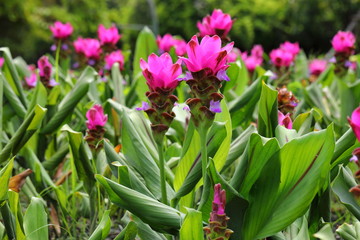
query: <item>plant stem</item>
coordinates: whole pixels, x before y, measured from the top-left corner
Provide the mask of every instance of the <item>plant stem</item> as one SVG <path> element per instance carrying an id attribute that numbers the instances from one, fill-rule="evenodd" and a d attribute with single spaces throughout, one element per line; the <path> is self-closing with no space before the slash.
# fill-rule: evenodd
<path id="1" fill-rule="evenodd" d="M 159 143 L 157 143 L 158 150 L 159 156 L 159 162 L 160 174 L 161 192 L 161 202 L 167 205 L 168 205 L 167 196 L 166 185 L 165 168 L 165 162 L 163 154 L 163 143 L 162 141 Z"/>
<path id="2" fill-rule="evenodd" d="M 59 59 L 61 44 L 61 40 L 59 40 L 58 45 L 56 50 L 55 63 L 55 79 L 58 84 L 59 82 Z"/>
<path id="3" fill-rule="evenodd" d="M 203 190 L 201 196 L 199 207 L 198 209 L 202 209 L 203 205 L 205 204 L 207 199 L 209 195 L 209 193 L 207 190 L 209 178 L 207 176 L 207 166 L 208 162 L 207 149 L 207 137 L 208 129 L 203 127 L 199 127 L 198 130 L 200 136 L 201 150 L 202 171 L 203 183 Z"/>

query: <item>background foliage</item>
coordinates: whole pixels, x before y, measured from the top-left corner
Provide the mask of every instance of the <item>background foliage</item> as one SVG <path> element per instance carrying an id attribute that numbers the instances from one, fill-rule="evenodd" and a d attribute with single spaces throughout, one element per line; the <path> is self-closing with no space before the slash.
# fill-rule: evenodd
<path id="1" fill-rule="evenodd" d="M 195 23 L 211 12 L 215 8 L 221 8 L 224 12 L 228 13 L 236 19 L 230 35 L 240 49 L 249 49 L 254 43 L 261 43 L 267 51 L 278 46 L 283 40 L 298 41 L 307 52 L 326 52 L 331 48 L 329 39 L 340 29 L 345 29 L 350 23 L 360 19 L 360 1 L 356 0 L 291 0 L 249 0 L 245 1 L 235 0 L 179 0 L 175 1 L 149 0 L 108 0 L 104 1 L 90 0 L 1 0 L 0 5 L 0 28 L 2 32 L 0 39 L 0 46 L 9 46 L 14 56 L 21 55 L 27 60 L 34 61 L 41 55 L 49 50 L 51 42 L 51 34 L 47 27 L 56 20 L 69 21 L 74 25 L 76 33 L 73 35 L 81 35 L 85 37 L 93 37 L 96 32 L 97 26 L 101 23 L 108 26 L 112 23 L 116 23 L 123 34 L 123 43 L 127 44 L 122 48 L 133 48 L 137 34 L 144 25 L 150 25 L 153 32 L 163 34 L 168 32 L 189 39 L 197 30 Z M 358 24 L 349 27 L 359 36 L 360 26 Z"/>

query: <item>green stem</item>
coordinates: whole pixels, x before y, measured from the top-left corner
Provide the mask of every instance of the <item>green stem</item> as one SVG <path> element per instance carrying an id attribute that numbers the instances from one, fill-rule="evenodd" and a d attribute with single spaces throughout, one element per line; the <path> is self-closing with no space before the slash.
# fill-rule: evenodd
<path id="1" fill-rule="evenodd" d="M 58 45 L 56 50 L 55 65 L 55 79 L 58 84 L 59 82 L 59 60 L 61 45 L 61 40 L 59 40 Z"/>
<path id="2" fill-rule="evenodd" d="M 198 130 L 200 136 L 201 150 L 202 173 L 203 181 L 203 189 L 200 201 L 199 208 L 197 209 L 202 209 L 203 205 L 205 204 L 207 199 L 209 195 L 209 193 L 207 190 L 209 182 L 208 183 L 209 179 L 207 176 L 207 166 L 208 162 L 207 149 L 207 137 L 208 129 L 203 127 L 199 127 Z"/>
<path id="3" fill-rule="evenodd" d="M 160 178 L 161 188 L 161 200 L 164 204 L 168 205 L 167 196 L 166 185 L 165 168 L 165 162 L 163 154 L 163 143 L 161 140 L 161 142 L 157 144 L 158 148 L 159 158 Z"/>

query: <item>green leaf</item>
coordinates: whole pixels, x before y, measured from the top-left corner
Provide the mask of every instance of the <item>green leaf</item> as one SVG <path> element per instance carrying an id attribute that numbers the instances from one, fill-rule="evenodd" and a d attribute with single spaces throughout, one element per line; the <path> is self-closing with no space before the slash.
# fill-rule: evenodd
<path id="1" fill-rule="evenodd" d="M 346 223 L 345 223 L 340 226 L 340 227 L 336 229 L 336 233 L 338 233 L 343 239 L 348 240 L 358 240 L 360 237 L 357 232 L 354 226 Z M 358 221 L 357 224 L 359 224 Z"/>
<path id="2" fill-rule="evenodd" d="M 40 126 L 43 118 L 47 110 L 38 105 L 36 105 L 34 109 L 31 111 L 15 133 L 7 144 L 5 145 L 0 154 L 0 163 L 4 162 L 10 157 L 15 155 L 21 149 L 37 130 Z"/>
<path id="3" fill-rule="evenodd" d="M 125 105 L 125 98 L 123 86 L 123 82 L 124 80 L 119 68 L 119 64 L 118 63 L 114 63 L 111 69 L 111 72 L 112 80 L 114 83 L 114 93 L 115 101 L 123 105 Z"/>
<path id="4" fill-rule="evenodd" d="M 242 227 L 243 239 L 248 240 L 262 238 L 276 233 L 292 223 L 297 218 L 304 214 L 307 210 L 312 201 L 327 179 L 328 174 L 330 170 L 330 162 L 334 147 L 333 127 L 331 125 L 325 130 L 308 134 L 299 138 L 294 139 L 283 146 L 278 153 L 272 156 L 263 169 L 258 179 L 250 190 L 249 207 L 246 212 L 245 217 L 247 220 Z"/>
<path id="5" fill-rule="evenodd" d="M 335 75 L 334 71 L 335 67 L 333 64 L 330 64 L 325 71 L 323 71 L 319 77 L 318 76 L 317 82 L 321 83 L 324 86 L 330 86 L 333 80 Z"/>
<path id="6" fill-rule="evenodd" d="M 138 230 L 137 224 L 133 221 L 130 221 L 126 226 L 118 235 L 114 240 L 135 240 Z"/>
<path id="7" fill-rule="evenodd" d="M 230 81 L 226 83 L 223 92 L 225 93 L 231 89 L 234 89 L 236 95 L 240 96 L 249 82 L 249 75 L 246 67 L 242 59 L 240 59 L 234 63 L 229 63 L 230 67 L 227 70 L 227 74 L 230 79 Z"/>
<path id="8" fill-rule="evenodd" d="M 198 240 L 203 239 L 204 234 L 203 230 L 202 219 L 202 213 L 194 209 L 187 209 L 187 213 L 181 227 L 180 232 L 180 240 Z"/>
<path id="9" fill-rule="evenodd" d="M 138 229 L 138 236 L 139 236 L 141 240 L 155 240 L 153 239 L 160 240 L 165 240 L 167 239 L 164 235 L 157 232 L 152 229 L 148 224 L 144 223 L 141 219 L 136 216 L 132 214 L 131 215 L 131 216 L 134 221 L 137 225 Z"/>
<path id="10" fill-rule="evenodd" d="M 142 76 L 142 72 L 140 66 L 140 60 L 141 58 L 147 61 L 148 57 L 151 53 L 155 53 L 157 50 L 157 46 L 155 37 L 151 30 L 147 27 L 144 27 L 144 28 L 140 33 L 136 41 L 136 43 L 133 64 L 133 78 L 134 80 L 133 84 L 137 83 L 136 84 L 136 92 L 138 96 L 141 101 L 146 101 L 146 97 L 145 94 L 148 89 L 145 78 Z"/>
<path id="11" fill-rule="evenodd" d="M 278 123 L 278 108 L 277 104 L 278 100 L 277 99 L 278 93 L 277 91 L 272 89 L 263 82 L 262 85 L 262 89 L 260 98 L 259 102 L 258 129 L 259 134 L 265 137 L 274 137 L 275 135 L 275 128 L 277 127 Z"/>
<path id="12" fill-rule="evenodd" d="M 89 87 L 90 83 L 95 80 L 96 72 L 91 67 L 87 67 L 82 74 L 76 84 L 73 88 L 70 93 L 65 96 L 60 103 L 56 112 L 49 121 L 43 128 L 41 131 L 42 134 L 48 134 L 53 132 L 57 130 L 63 123 L 67 117 L 71 115 L 79 101 L 87 94 Z"/>
<path id="13" fill-rule="evenodd" d="M 91 190 L 95 183 L 94 174 L 94 170 L 91 164 L 91 158 L 85 148 L 85 145 L 82 134 L 81 132 L 77 132 L 73 130 L 66 124 L 61 130 L 67 132 L 68 137 L 69 141 L 69 145 L 73 159 L 76 169 L 77 174 L 84 184 L 86 191 L 90 194 Z"/>
<path id="14" fill-rule="evenodd" d="M 338 196 L 340 200 L 351 213 L 358 219 L 360 219 L 360 207 L 353 194 L 348 191 L 353 187 L 357 185 L 356 181 L 355 181 L 353 176 L 351 170 L 340 165 L 339 169 L 338 174 L 334 180 L 331 185 L 333 192 Z"/>
<path id="15" fill-rule="evenodd" d="M 8 194 L 9 196 L 9 203 L 11 211 L 14 216 L 15 220 L 16 234 L 16 239 L 19 240 L 25 240 L 26 236 L 25 238 L 23 227 L 23 218 L 21 210 L 22 210 L 21 207 L 19 199 L 19 193 L 9 190 Z"/>
<path id="16" fill-rule="evenodd" d="M 92 234 L 89 238 L 89 240 L 105 240 L 109 233 L 111 228 L 111 220 L 109 216 L 110 210 L 106 210 L 103 215 L 101 220 L 99 224 Z"/>
<path id="17" fill-rule="evenodd" d="M 25 213 L 24 218 L 24 229 L 26 237 L 27 240 L 47 240 L 48 238 L 48 230 L 47 215 L 45 210 L 43 201 L 39 198 L 33 197 L 30 204 Z"/>
<path id="18" fill-rule="evenodd" d="M 15 112 L 20 118 L 24 118 L 26 114 L 26 110 L 25 107 L 18 96 L 17 96 L 13 90 L 10 85 L 4 77 L 4 76 L 0 71 L 0 81 L 3 87 L 3 93 L 5 97 L 9 102 L 11 106 Z"/>
<path id="19" fill-rule="evenodd" d="M 314 237 L 319 238 L 321 240 L 336 240 L 332 231 L 332 227 L 331 227 L 330 223 L 328 223 L 322 227 L 318 232 L 314 234 Z"/>
<path id="20" fill-rule="evenodd" d="M 143 194 L 128 188 L 122 185 L 112 181 L 102 176 L 97 174 L 96 178 L 100 184 L 104 187 L 106 191 L 109 195 L 111 201 L 121 207 L 131 212 L 137 216 L 143 221 L 151 226 L 155 230 L 163 232 L 163 231 L 174 234 L 180 229 L 180 223 L 181 219 L 180 212 L 177 210 L 159 202 Z"/>
<path id="21" fill-rule="evenodd" d="M 10 178 L 12 175 L 12 171 L 14 163 L 14 159 L 12 159 L 1 169 L 0 174 L 0 206 L 2 202 L 7 199 L 8 187 Z"/>

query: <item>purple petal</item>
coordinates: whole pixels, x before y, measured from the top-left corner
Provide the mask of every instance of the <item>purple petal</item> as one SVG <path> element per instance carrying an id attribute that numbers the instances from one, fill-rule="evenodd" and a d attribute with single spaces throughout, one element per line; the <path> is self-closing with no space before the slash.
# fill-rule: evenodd
<path id="1" fill-rule="evenodd" d="M 53 44 L 52 46 L 51 44 L 50 50 L 52 51 L 56 51 L 57 48 L 55 44 Z"/>
<path id="2" fill-rule="evenodd" d="M 221 113 L 222 111 L 220 104 L 220 101 L 215 101 L 211 100 L 210 102 L 210 106 L 209 110 L 215 113 Z"/>
<path id="3" fill-rule="evenodd" d="M 216 76 L 219 80 L 221 80 L 230 81 L 230 80 L 226 73 L 226 70 L 222 70 L 224 69 L 220 70 L 219 70 Z"/>
<path id="4" fill-rule="evenodd" d="M 358 160 L 357 156 L 353 155 L 349 160 L 351 162 L 358 162 Z"/>
<path id="5" fill-rule="evenodd" d="M 329 62 L 332 63 L 336 63 L 336 59 L 337 58 L 333 57 L 329 59 Z"/>
<path id="6" fill-rule="evenodd" d="M 89 59 L 88 62 L 89 65 L 91 66 L 95 65 L 96 61 L 92 59 Z"/>
<path id="7" fill-rule="evenodd" d="M 134 109 L 138 110 L 136 111 L 144 111 L 150 108 L 149 104 L 147 102 L 143 101 L 142 104 L 142 106 Z"/>
<path id="8" fill-rule="evenodd" d="M 51 79 L 49 82 L 49 86 L 53 87 L 57 85 L 59 85 L 59 83 L 54 80 L 56 79 Z"/>
<path id="9" fill-rule="evenodd" d="M 62 50 L 68 50 L 69 48 L 67 44 L 62 44 Z"/>
<path id="10" fill-rule="evenodd" d="M 183 111 L 184 110 L 188 112 L 190 112 L 190 109 L 188 105 L 186 105 L 183 107 Z"/>
<path id="11" fill-rule="evenodd" d="M 184 78 L 179 78 L 176 80 L 181 81 L 186 81 L 192 79 L 193 79 L 191 72 L 187 71 Z"/>

